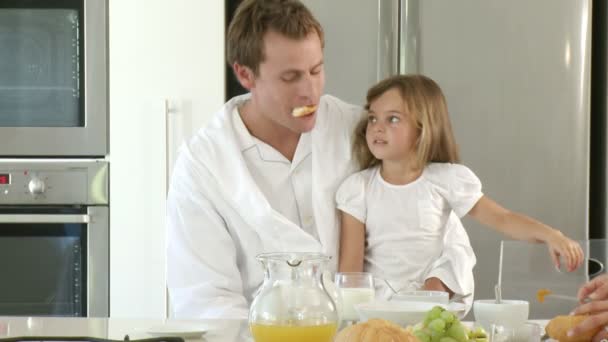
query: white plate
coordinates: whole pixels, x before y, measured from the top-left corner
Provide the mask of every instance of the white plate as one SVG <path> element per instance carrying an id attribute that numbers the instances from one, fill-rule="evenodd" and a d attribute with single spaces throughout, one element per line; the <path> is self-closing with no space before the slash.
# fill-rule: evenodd
<path id="1" fill-rule="evenodd" d="M 423 302 L 391 301 L 376 300 L 371 302 L 363 303 L 355 305 L 355 308 L 359 315 L 360 321 L 366 321 L 373 318 L 380 318 L 388 320 L 403 326 L 416 324 L 422 321 L 427 312 L 439 304 L 435 303 Z"/>
<path id="2" fill-rule="evenodd" d="M 457 302 L 453 302 L 446 305 L 441 305 L 443 306 L 448 310 L 454 312 L 464 312 L 466 309 L 466 305 L 463 303 Z"/>
<path id="3" fill-rule="evenodd" d="M 166 323 L 168 324 L 151 327 L 146 331 L 146 333 L 153 336 L 162 337 L 167 337 L 172 336 L 181 337 L 185 339 L 196 339 L 201 338 L 206 331 L 207 330 L 199 325 L 180 324 L 172 323 Z"/>

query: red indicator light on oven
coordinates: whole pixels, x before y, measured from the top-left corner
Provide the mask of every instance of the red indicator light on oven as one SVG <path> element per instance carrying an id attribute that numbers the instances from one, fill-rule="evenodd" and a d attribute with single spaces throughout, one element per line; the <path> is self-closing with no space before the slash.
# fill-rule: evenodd
<path id="1" fill-rule="evenodd" d="M 6 185 L 10 184 L 10 175 L 8 174 L 0 174 L 0 185 Z"/>

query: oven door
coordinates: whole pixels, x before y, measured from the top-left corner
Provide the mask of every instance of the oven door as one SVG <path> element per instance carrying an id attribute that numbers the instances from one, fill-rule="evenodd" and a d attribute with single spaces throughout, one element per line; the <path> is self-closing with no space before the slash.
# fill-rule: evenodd
<path id="1" fill-rule="evenodd" d="M 108 317 L 109 311 L 109 248 L 108 207 L 0 207 L 0 287 L 0 316 L 61 316 Z"/>
<path id="2" fill-rule="evenodd" d="M 103 156 L 107 154 L 107 0 L 1 0 L 0 5 L 0 89 L 0 156 Z"/>

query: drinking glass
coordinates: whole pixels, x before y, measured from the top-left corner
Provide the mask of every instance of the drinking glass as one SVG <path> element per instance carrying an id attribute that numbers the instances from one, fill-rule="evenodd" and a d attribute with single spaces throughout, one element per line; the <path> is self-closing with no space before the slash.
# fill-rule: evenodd
<path id="1" fill-rule="evenodd" d="M 3 337 L 9 337 L 10 335 L 9 326 L 9 322 L 7 321 L 1 321 L 0 324 L 0 338 Z"/>
<path id="2" fill-rule="evenodd" d="M 335 283 L 340 295 L 342 307 L 341 317 L 342 321 L 351 323 L 358 320 L 358 314 L 355 308 L 357 304 L 373 301 L 375 297 L 375 293 L 373 277 L 371 273 L 363 272 L 338 272 L 335 277 Z"/>
<path id="3" fill-rule="evenodd" d="M 495 324 L 492 324 L 489 334 L 489 342 L 541 342 L 541 327 L 537 323 L 527 322 L 519 327 L 512 327 Z"/>

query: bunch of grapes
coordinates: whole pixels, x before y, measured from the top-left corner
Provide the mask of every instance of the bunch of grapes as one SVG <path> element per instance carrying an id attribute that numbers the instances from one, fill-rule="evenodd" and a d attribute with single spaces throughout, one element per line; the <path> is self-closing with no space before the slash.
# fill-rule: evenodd
<path id="1" fill-rule="evenodd" d="M 439 306 L 434 306 L 426 315 L 424 321 L 414 327 L 412 333 L 422 342 L 488 342 L 488 338 L 486 333 L 481 327 L 474 330 L 470 330 L 462 324 L 455 314 Z"/>

